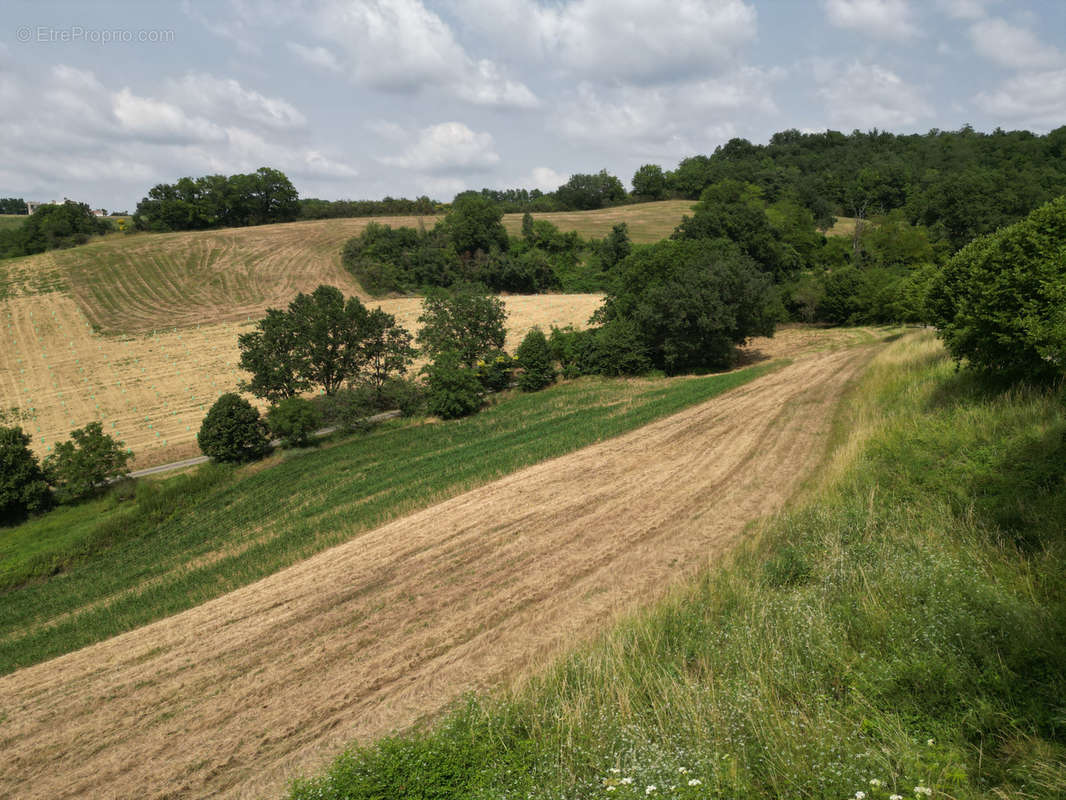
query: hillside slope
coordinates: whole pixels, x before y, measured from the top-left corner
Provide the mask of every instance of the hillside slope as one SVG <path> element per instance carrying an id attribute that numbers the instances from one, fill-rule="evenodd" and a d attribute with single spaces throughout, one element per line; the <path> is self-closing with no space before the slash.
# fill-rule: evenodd
<path id="1" fill-rule="evenodd" d="M 872 347 L 803 355 L 793 364 L 721 397 L 627 435 L 533 467 L 383 527 L 215 601 L 136 631 L 0 679 L 0 706 L 19 710 L 6 721 L 5 761 L 0 767 L 0 789 L 29 797 L 69 797 L 95 794 L 198 797 L 270 795 L 296 770 L 316 766 L 352 737 L 372 737 L 410 724 L 470 689 L 489 685 L 588 635 L 632 603 L 646 601 L 731 548 L 749 521 L 777 510 L 821 457 L 836 405 L 844 389 L 870 358 Z"/>

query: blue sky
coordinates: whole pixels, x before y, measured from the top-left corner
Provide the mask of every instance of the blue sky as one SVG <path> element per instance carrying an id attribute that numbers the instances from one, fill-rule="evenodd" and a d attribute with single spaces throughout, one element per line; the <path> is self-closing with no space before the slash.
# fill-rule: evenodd
<path id="1" fill-rule="evenodd" d="M 444 201 L 465 188 L 555 188 L 573 173 L 607 169 L 627 182 L 636 168 L 649 161 L 670 169 L 684 156 L 708 152 L 735 135 L 761 142 L 783 128 L 921 132 L 962 127 L 1049 130 L 1066 124 L 1066 2 L 1059 0 L 675 0 L 671 4 L 644 0 L 223 0 L 219 2 L 35 2 L 7 0 L 0 26 L 0 195 L 47 201 L 65 196 L 113 209 L 131 209 L 152 185 L 188 175 L 243 172 L 268 164 L 287 173 L 302 195 L 336 199 L 428 194 Z"/>

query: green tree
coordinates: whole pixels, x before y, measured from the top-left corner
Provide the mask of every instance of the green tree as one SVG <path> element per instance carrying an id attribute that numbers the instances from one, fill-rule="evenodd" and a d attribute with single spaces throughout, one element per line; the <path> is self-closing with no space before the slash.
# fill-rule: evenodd
<path id="1" fill-rule="evenodd" d="M 430 412 L 444 419 L 452 419 L 469 415 L 477 411 L 481 404 L 482 388 L 477 369 L 465 363 L 458 352 L 446 350 L 437 353 L 433 361 L 422 369 L 426 379 L 427 404 Z"/>
<path id="2" fill-rule="evenodd" d="M 461 255 L 470 257 L 479 251 L 487 253 L 495 249 L 506 251 L 509 245 L 509 239 L 502 222 L 503 212 L 493 201 L 476 192 L 466 192 L 454 197 L 451 210 L 440 224 L 442 228 L 446 232 L 455 251 Z"/>
<path id="3" fill-rule="evenodd" d="M 589 210 L 601 208 L 623 201 L 627 195 L 619 178 L 608 174 L 605 169 L 596 174 L 576 174 L 570 177 L 567 183 L 557 189 L 555 193 L 557 199 L 564 208 L 575 210 Z"/>
<path id="4" fill-rule="evenodd" d="M 216 461 L 225 462 L 241 462 L 257 460 L 269 452 L 270 446 L 266 426 L 260 416 L 259 411 L 246 400 L 235 393 L 227 393 L 219 397 L 205 416 L 197 436 L 198 445 L 204 454 Z"/>
<path id="5" fill-rule="evenodd" d="M 360 376 L 360 380 L 370 386 L 379 397 L 387 382 L 394 377 L 405 374 L 416 354 L 410 332 L 398 324 L 394 316 L 377 307 L 368 313 L 361 341 L 365 366 Z"/>
<path id="6" fill-rule="evenodd" d="M 660 200 L 667 196 L 667 178 L 661 167 L 653 164 L 645 164 L 637 169 L 632 178 L 633 194 L 639 197 L 654 200 Z"/>
<path id="7" fill-rule="evenodd" d="M 57 499 L 63 502 L 76 502 L 90 497 L 111 480 L 128 475 L 128 463 L 132 456 L 124 449 L 123 443 L 104 433 L 101 422 L 93 422 L 80 429 L 72 431 L 70 440 L 56 444 L 54 453 L 45 458 L 43 469 L 51 484 L 55 486 Z"/>
<path id="8" fill-rule="evenodd" d="M 607 270 L 612 269 L 632 252 L 632 244 L 628 232 L 628 226 L 624 221 L 614 225 L 610 234 L 605 237 L 599 249 L 601 265 L 602 269 Z"/>
<path id="9" fill-rule="evenodd" d="M 287 311 L 269 309 L 255 330 L 239 337 L 240 367 L 252 374 L 251 380 L 241 382 L 242 389 L 274 402 L 318 386 L 331 396 L 346 382 L 364 380 L 363 371 L 374 358 L 371 370 L 376 374 L 390 374 L 405 357 L 404 343 L 405 331 L 395 326 L 395 320 L 383 312 L 371 314 L 356 296 L 346 299 L 338 288 L 322 285 L 309 295 L 301 293 L 291 302 Z"/>
<path id="10" fill-rule="evenodd" d="M 1037 209 L 1020 222 L 974 240 L 956 254 L 933 280 L 927 303 L 932 319 L 951 354 L 979 371 L 1004 377 L 1043 380 L 1061 379 L 1066 372 L 1066 195 Z"/>
<path id="11" fill-rule="evenodd" d="M 290 397 L 282 400 L 276 405 L 270 408 L 266 417 L 266 424 L 273 435 L 281 440 L 284 447 L 290 448 L 307 446 L 312 440 L 314 432 L 321 427 L 321 415 L 311 401 L 300 397 Z"/>
<path id="12" fill-rule="evenodd" d="M 538 391 L 552 384 L 555 380 L 555 372 L 547 338 L 539 327 L 535 327 L 529 330 L 516 352 L 516 358 L 522 370 L 518 379 L 519 388 L 526 392 Z"/>
<path id="13" fill-rule="evenodd" d="M 465 284 L 451 291 L 437 290 L 428 293 L 423 302 L 418 342 L 432 359 L 443 352 L 454 352 L 465 366 L 472 367 L 490 351 L 502 349 L 506 338 L 505 323 L 507 312 L 501 299 L 486 292 L 484 287 L 474 284 Z"/>
<path id="14" fill-rule="evenodd" d="M 624 322 L 631 324 L 654 366 L 673 374 L 695 369 L 728 367 L 735 361 L 735 347 L 751 337 L 772 335 L 776 319 L 775 298 L 769 280 L 735 244 L 721 240 L 666 241 L 634 253 L 620 265 L 616 286 L 607 296 L 598 318 L 609 325 Z"/>
<path id="15" fill-rule="evenodd" d="M 29 448 L 30 438 L 20 427 L 0 427 L 0 523 L 9 524 L 23 520 L 28 514 L 44 512 L 51 507 L 53 500 L 45 475 L 36 457 Z"/>

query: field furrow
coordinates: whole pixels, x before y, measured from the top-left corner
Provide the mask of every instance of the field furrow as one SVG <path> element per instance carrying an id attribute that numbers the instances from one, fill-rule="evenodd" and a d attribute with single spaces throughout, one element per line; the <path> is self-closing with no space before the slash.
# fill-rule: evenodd
<path id="1" fill-rule="evenodd" d="M 801 354 L 794 363 L 720 397 L 623 436 L 535 466 L 364 534 L 245 588 L 168 619 L 0 679 L 0 707 L 6 712 L 0 793 L 23 797 L 250 797 L 275 795 L 295 771 L 315 768 L 353 738 L 367 740 L 430 716 L 466 691 L 490 686 L 591 635 L 616 614 L 661 595 L 672 582 L 723 556 L 753 520 L 776 512 L 822 457 L 834 410 L 845 388 L 868 360 L 872 347 Z"/>

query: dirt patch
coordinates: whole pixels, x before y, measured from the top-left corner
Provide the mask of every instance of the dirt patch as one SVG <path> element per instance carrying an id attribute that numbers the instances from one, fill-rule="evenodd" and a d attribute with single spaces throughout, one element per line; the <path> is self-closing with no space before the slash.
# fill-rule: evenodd
<path id="1" fill-rule="evenodd" d="M 0 679 L 0 706 L 6 710 L 5 757 L 0 766 L 0 794 L 24 797 L 248 797 L 277 795 L 294 772 L 317 769 L 353 738 L 365 741 L 429 717 L 466 691 L 490 687 L 595 632 L 620 612 L 659 596 L 670 583 L 722 557 L 752 520 L 776 512 L 822 455 L 834 410 L 844 388 L 868 360 L 873 347 L 816 352 L 723 396 L 629 434 L 533 467 L 357 537 L 275 575 L 169 619 Z"/>

